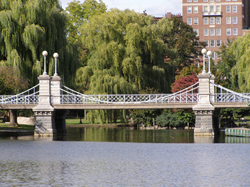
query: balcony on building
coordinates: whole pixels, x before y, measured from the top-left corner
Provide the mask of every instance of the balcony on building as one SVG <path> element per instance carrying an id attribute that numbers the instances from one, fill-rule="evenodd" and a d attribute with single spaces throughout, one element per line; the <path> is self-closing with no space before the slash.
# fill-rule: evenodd
<path id="1" fill-rule="evenodd" d="M 215 11 L 213 12 L 203 12 L 203 17 L 222 17 L 222 12 L 220 11 L 216 11 L 218 12 Z"/>

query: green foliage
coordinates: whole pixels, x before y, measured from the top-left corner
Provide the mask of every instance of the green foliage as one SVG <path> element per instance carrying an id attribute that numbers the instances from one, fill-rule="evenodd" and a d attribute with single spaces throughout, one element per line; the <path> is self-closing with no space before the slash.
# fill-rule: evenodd
<path id="1" fill-rule="evenodd" d="M 201 66 L 198 67 L 193 64 L 189 65 L 191 66 L 186 66 L 182 68 L 182 70 L 178 73 L 180 74 L 175 76 L 175 81 L 179 80 L 180 78 L 192 75 L 197 75 L 201 72 L 202 68 Z"/>
<path id="2" fill-rule="evenodd" d="M 164 112 L 160 115 L 156 117 L 156 124 L 163 127 L 169 126 L 176 127 L 180 127 L 180 126 L 184 127 L 186 123 L 193 124 L 195 123 L 195 116 L 193 112 L 194 111 L 188 110 L 184 110 L 180 109 L 176 112 L 174 112 L 167 110 L 169 111 L 162 111 Z"/>
<path id="3" fill-rule="evenodd" d="M 173 22 L 173 29 L 169 32 L 164 33 L 163 36 L 164 43 L 171 49 L 174 49 L 175 53 L 174 56 L 167 56 L 169 57 L 172 64 L 176 65 L 177 69 L 181 70 L 183 67 L 190 66 L 198 56 L 204 44 L 199 42 L 199 39 L 191 26 L 186 24 L 187 23 L 183 22 L 181 18 L 175 16 L 170 19 L 170 21 Z"/>
<path id="4" fill-rule="evenodd" d="M 84 74 L 80 80 L 85 80 L 89 81 L 88 87 L 89 89 L 89 93 L 98 94 L 107 93 L 111 94 L 130 93 L 136 93 L 149 87 L 157 89 L 161 92 L 170 92 L 170 85 L 173 79 L 174 68 L 164 62 L 164 58 L 167 53 L 170 53 L 170 51 L 161 39 L 162 34 L 168 32 L 172 27 L 171 23 L 166 19 L 162 19 L 155 25 L 152 16 L 145 16 L 128 10 L 124 11 L 114 9 L 101 15 L 94 16 L 85 24 L 81 27 L 81 38 L 83 43 L 89 51 L 88 67 L 80 68 L 79 71 L 82 71 L 78 75 Z M 81 83 L 86 86 L 86 81 Z"/>
<path id="5" fill-rule="evenodd" d="M 229 51 L 229 49 L 231 44 L 229 41 L 227 46 L 223 44 L 220 48 L 220 50 L 219 55 L 221 56 L 221 60 L 217 63 L 216 68 L 218 70 L 215 75 L 216 75 L 216 83 L 217 83 L 224 86 L 228 88 L 234 89 L 235 88 L 232 83 L 232 77 L 231 70 L 234 66 L 236 64 L 236 60 L 234 58 L 232 51 Z"/>
<path id="6" fill-rule="evenodd" d="M 82 4 L 78 1 L 75 0 L 69 3 L 68 2 L 68 7 L 66 7 L 67 15 L 67 25 L 68 39 L 70 43 L 79 45 L 80 43 L 79 39 L 80 35 L 79 31 L 79 27 L 86 22 L 94 15 L 98 15 L 105 12 L 107 8 L 105 4 L 100 0 L 99 1 L 99 2 L 95 0 L 85 0 Z"/>
<path id="7" fill-rule="evenodd" d="M 159 126 L 164 127 L 168 125 L 169 125 L 169 119 L 171 115 L 171 113 L 164 113 L 156 117 L 156 124 Z"/>
<path id="8" fill-rule="evenodd" d="M 219 71 L 221 79 L 222 82 L 226 82 L 229 88 L 237 90 L 239 89 L 242 92 L 249 92 L 250 90 L 250 34 L 247 34 L 243 36 L 238 38 L 231 43 L 229 43 L 227 48 L 225 45 L 221 47 L 221 60 L 218 64 L 217 67 Z"/>
<path id="9" fill-rule="evenodd" d="M 153 119 L 155 119 L 158 114 L 159 116 L 160 111 L 158 110 L 133 110 L 132 113 L 131 118 L 133 118 L 135 124 L 140 125 L 138 124 L 143 124 L 147 126 L 152 126 L 153 124 Z"/>
<path id="10" fill-rule="evenodd" d="M 177 114 L 179 120 L 183 121 L 181 122 L 186 124 L 188 123 L 191 124 L 195 124 L 195 115 L 193 111 L 192 110 L 184 109 L 179 109 L 176 114 Z"/>
<path id="11" fill-rule="evenodd" d="M 170 86 L 174 78 L 174 67 L 164 62 L 165 56 L 171 52 L 164 43 L 161 37 L 164 33 L 169 32 L 172 28 L 172 23 L 165 19 L 160 20 L 157 24 L 154 24 L 154 19 L 150 16 L 142 15 L 129 10 L 121 11 L 114 9 L 100 15 L 93 16 L 80 27 L 80 34 L 81 42 L 87 50 L 88 60 L 87 66 L 79 68 L 76 75 L 76 80 L 79 90 L 89 94 L 127 94 L 138 93 L 149 88 L 161 92 L 170 92 Z M 103 110 L 98 113 L 91 111 L 92 120 L 100 117 L 103 121 L 105 116 L 111 117 L 111 111 L 107 111 L 108 115 L 103 115 Z M 124 119 L 124 110 L 119 117 Z"/>
<path id="12" fill-rule="evenodd" d="M 7 95 L 16 94 L 22 91 L 27 88 L 28 84 L 28 80 L 23 77 L 17 67 L 5 66 L 0 66 L 0 95 Z"/>
<path id="13" fill-rule="evenodd" d="M 43 60 L 42 51 L 47 50 L 49 54 L 48 59 L 48 71 L 50 75 L 53 75 L 54 65 L 52 56 L 54 52 L 58 52 L 60 56 L 59 59 L 58 71 L 66 83 L 71 83 L 72 79 L 77 67 L 75 63 L 74 52 L 72 47 L 67 45 L 65 28 L 66 20 L 66 15 L 65 13 L 59 4 L 58 0 L 51 0 L 47 1 L 41 0 L 0 0 L 0 7 L 0 61 L 5 64 L 18 68 L 22 74 L 30 80 L 31 86 L 38 82 L 37 77 L 42 74 Z"/>
<path id="14" fill-rule="evenodd" d="M 248 108 L 229 108 L 227 109 L 221 109 L 220 112 L 221 117 L 229 119 L 228 118 L 240 119 L 242 117 L 249 115 L 249 113 L 250 109 Z"/>
<path id="15" fill-rule="evenodd" d="M 169 126 L 177 127 L 183 124 L 183 122 L 179 117 L 177 113 L 174 113 L 170 112 L 168 113 L 163 113 L 159 116 L 156 117 L 156 124 L 160 126 L 164 127 L 168 125 Z"/>

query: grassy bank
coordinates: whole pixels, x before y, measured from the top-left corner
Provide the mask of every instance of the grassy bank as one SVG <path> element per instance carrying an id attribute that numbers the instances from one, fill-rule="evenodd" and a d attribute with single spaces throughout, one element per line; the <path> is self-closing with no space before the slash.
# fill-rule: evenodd
<path id="1" fill-rule="evenodd" d="M 0 130 L 8 129 L 12 129 L 27 130 L 34 130 L 35 126 L 31 125 L 19 125 L 18 127 L 14 127 L 12 126 L 8 123 L 0 123 Z"/>

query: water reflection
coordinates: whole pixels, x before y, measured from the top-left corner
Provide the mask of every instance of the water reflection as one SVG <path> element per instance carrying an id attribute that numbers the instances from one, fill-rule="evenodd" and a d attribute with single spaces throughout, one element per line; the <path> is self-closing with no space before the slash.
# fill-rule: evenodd
<path id="1" fill-rule="evenodd" d="M 85 128 L 68 128 L 67 131 L 67 141 L 84 141 L 107 142 L 123 142 L 158 143 L 193 143 L 194 141 L 193 130 L 131 130 L 128 128 L 110 128 L 96 127 L 90 128 L 92 127 L 87 127 Z"/>
<path id="2" fill-rule="evenodd" d="M 240 137 L 226 136 L 225 138 L 225 142 L 228 143 L 250 143 L 250 138 L 246 137 Z"/>
<path id="3" fill-rule="evenodd" d="M 60 133 L 53 136 L 40 137 L 36 136 L 20 136 L 0 137 L 0 139 L 16 140 L 35 141 L 41 140 L 42 141 L 77 141 L 100 142 L 123 142 L 146 143 L 203 143 L 201 144 L 208 143 L 250 143 L 250 137 L 241 137 L 225 136 L 225 131 L 221 131 L 219 136 L 194 136 L 193 130 L 140 130 L 133 129 L 125 127 L 114 128 L 96 127 L 84 127 L 80 128 L 76 127 L 67 127 L 67 133 Z"/>
<path id="4" fill-rule="evenodd" d="M 214 137 L 212 136 L 194 136 L 194 143 L 214 143 Z"/>

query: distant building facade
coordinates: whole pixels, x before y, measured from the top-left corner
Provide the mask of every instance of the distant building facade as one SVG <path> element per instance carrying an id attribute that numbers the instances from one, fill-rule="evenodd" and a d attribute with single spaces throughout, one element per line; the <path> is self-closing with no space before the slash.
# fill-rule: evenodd
<path id="1" fill-rule="evenodd" d="M 217 62 L 220 57 L 214 52 L 218 51 L 223 42 L 225 45 L 228 40 L 232 40 L 249 32 L 247 29 L 250 27 L 250 4 L 249 0 L 182 0 L 182 13 L 183 21 L 190 25 L 197 34 L 201 42 L 204 41 L 207 45 L 206 49 L 213 52 L 212 58 Z"/>

